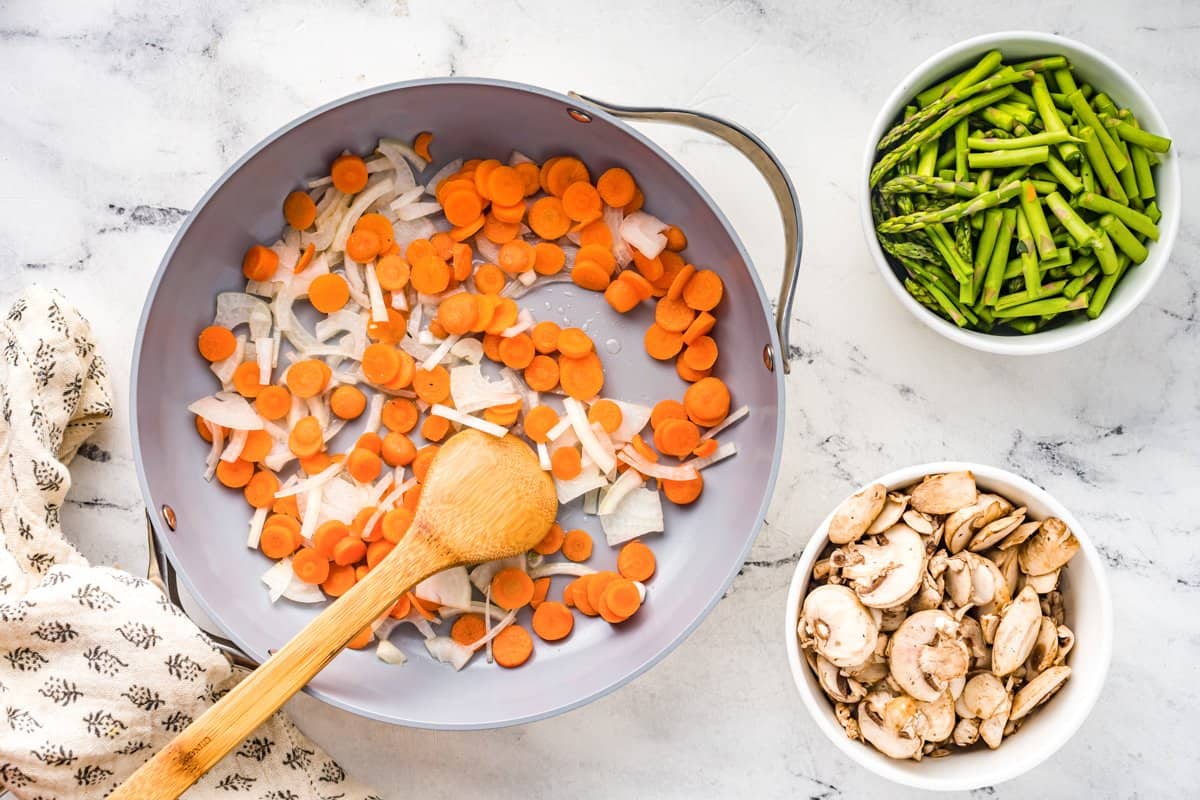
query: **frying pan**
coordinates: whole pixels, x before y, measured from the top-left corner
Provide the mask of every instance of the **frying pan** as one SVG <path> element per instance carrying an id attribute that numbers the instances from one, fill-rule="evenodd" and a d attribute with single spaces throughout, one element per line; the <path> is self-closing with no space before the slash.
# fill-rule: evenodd
<path id="1" fill-rule="evenodd" d="M 213 391 L 213 378 L 195 353 L 195 333 L 210 322 L 216 292 L 241 289 L 240 257 L 249 244 L 278 237 L 281 198 L 306 178 L 320 174 L 343 148 L 367 153 L 382 135 L 410 139 L 421 130 L 435 131 L 434 152 L 438 162 L 478 155 L 505 157 L 515 148 L 539 161 L 568 152 L 583 159 L 595 175 L 616 164 L 629 168 L 646 194 L 646 209 L 687 232 L 689 260 L 720 273 L 726 288 L 715 335 L 721 354 L 718 371 L 751 414 L 721 439 L 738 443 L 739 454 L 705 471 L 707 489 L 693 506 L 666 509 L 666 533 L 649 539 L 660 563 L 646 604 L 635 618 L 617 629 L 585 619 L 561 644 L 538 643 L 532 661 L 517 670 L 503 670 L 478 658 L 459 674 L 429 658 L 411 626 L 402 626 L 391 639 L 411 656 L 404 666 L 385 665 L 369 651 L 341 653 L 306 689 L 311 695 L 357 714 L 397 724 L 440 729 L 478 729 L 534 721 L 581 705 L 621 686 L 662 658 L 696 627 L 734 579 L 763 521 L 776 479 L 783 433 L 787 324 L 800 257 L 800 214 L 795 192 L 777 160 L 754 135 L 714 117 L 687 111 L 625 108 L 516 83 L 478 79 L 430 79 L 391 84 L 346 97 L 300 117 L 255 146 L 217 181 L 187 218 L 161 262 L 141 315 L 132 368 L 132 445 L 164 576 L 175 599 L 175 575 L 228 638 L 221 642 L 242 663 L 261 661 L 302 628 L 316 610 L 284 601 L 272 605 L 259 578 L 270 562 L 244 545 L 248 511 L 241 494 L 209 485 L 201 477 L 207 445 L 197 438 L 187 404 Z M 775 315 L 745 249 L 710 197 L 672 157 L 618 117 L 683 124 L 717 135 L 744 152 L 769 182 L 783 216 L 788 257 Z M 605 361 L 607 395 L 644 404 L 682 395 L 683 386 L 670 365 L 654 362 L 644 353 L 641 338 L 654 313 L 648 305 L 624 316 L 612 314 L 599 293 L 583 292 L 569 283 L 545 286 L 521 301 L 536 317 L 585 322 Z M 595 518 L 583 517 L 576 502 L 559 514 L 565 528 L 583 527 L 599 535 Z M 616 552 L 600 545 L 590 564 L 613 569 Z"/>

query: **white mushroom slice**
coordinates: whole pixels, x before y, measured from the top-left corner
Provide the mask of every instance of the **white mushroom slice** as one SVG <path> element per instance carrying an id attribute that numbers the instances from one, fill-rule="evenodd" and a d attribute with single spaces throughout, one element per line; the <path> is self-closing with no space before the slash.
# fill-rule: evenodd
<path id="1" fill-rule="evenodd" d="M 928 536 L 934 532 L 935 526 L 931 519 L 927 516 L 915 510 L 911 509 L 902 514 L 902 519 L 907 525 L 920 534 Z"/>
<path id="2" fill-rule="evenodd" d="M 1007 550 L 1018 546 L 1023 543 L 1039 529 L 1042 523 L 1041 521 L 1030 521 L 1023 523 L 1001 541 L 998 543 L 997 547 L 1002 550 Z"/>
<path id="3" fill-rule="evenodd" d="M 972 522 L 983 513 L 983 506 L 976 503 L 957 510 L 945 518 L 943 525 L 944 529 L 944 539 L 947 547 L 952 554 L 960 551 L 965 548 L 973 534 Z"/>
<path id="4" fill-rule="evenodd" d="M 968 471 L 933 476 L 928 478 L 912 490 L 910 503 L 915 510 L 930 514 L 950 514 L 966 506 L 976 503 L 978 495 L 974 475 Z"/>
<path id="5" fill-rule="evenodd" d="M 1005 692 L 1002 708 L 994 715 L 984 720 L 979 727 L 980 738 L 982 738 L 990 749 L 996 749 L 1001 744 L 1009 718 L 1011 707 L 1011 696 Z"/>
<path id="6" fill-rule="evenodd" d="M 946 612 L 937 609 L 917 612 L 904 621 L 891 638 L 889 669 L 892 677 L 904 692 L 918 700 L 929 702 L 935 700 L 947 690 L 950 681 L 966 673 L 970 662 L 970 654 L 966 645 L 958 636 L 958 622 Z"/>
<path id="7" fill-rule="evenodd" d="M 989 719 L 1001 710 L 1008 698 L 1008 693 L 1003 684 L 995 675 L 987 672 L 980 672 L 969 679 L 955 705 L 956 713 L 961 717 L 971 719 Z"/>
<path id="8" fill-rule="evenodd" d="M 1016 549 L 998 550 L 989 551 L 986 555 L 997 567 L 1004 579 L 1006 597 L 1015 596 L 1019 589 L 1018 584 L 1021 576 Z"/>
<path id="9" fill-rule="evenodd" d="M 845 669 L 847 675 L 862 684 L 867 685 L 878 683 L 889 676 L 888 661 L 886 655 L 889 639 L 886 634 L 881 633 L 878 637 L 876 647 L 871 657 L 864 663 L 856 667 Z"/>
<path id="10" fill-rule="evenodd" d="M 860 729 L 856 720 L 853 715 L 855 711 L 848 705 L 840 702 L 835 704 L 835 716 L 844 729 L 848 737 L 853 740 L 857 740 L 861 739 Z"/>
<path id="11" fill-rule="evenodd" d="M 831 519 L 828 531 L 829 540 L 835 544 L 844 544 L 856 541 L 861 537 L 883 509 L 887 494 L 886 487 L 880 484 L 872 484 L 847 498 L 838 508 Z"/>
<path id="12" fill-rule="evenodd" d="M 887 756 L 898 759 L 907 759 L 919 756 L 924 739 L 912 730 L 916 723 L 916 703 L 912 698 L 894 697 L 884 690 L 870 693 L 858 706 L 857 721 L 862 737 Z"/>
<path id="13" fill-rule="evenodd" d="M 881 610 L 881 616 L 880 627 L 881 631 L 890 633 L 894 631 L 898 628 L 908 615 L 909 611 L 907 605 L 901 605 L 894 607 Z"/>
<path id="14" fill-rule="evenodd" d="M 857 681 L 849 677 L 826 659 L 816 656 L 816 670 L 820 684 L 830 698 L 836 701 L 846 703 L 856 703 L 865 697 L 867 693 L 866 689 Z"/>
<path id="15" fill-rule="evenodd" d="M 829 559 L 821 559 L 814 564 L 812 575 L 813 579 L 817 581 L 822 581 L 829 577 L 831 567 Z"/>
<path id="16" fill-rule="evenodd" d="M 981 493 L 975 503 L 983 510 L 980 516 L 973 521 L 973 526 L 978 530 L 1012 511 L 1014 507 L 1008 500 L 998 495 L 987 493 Z"/>
<path id="17" fill-rule="evenodd" d="M 909 599 L 919 590 L 926 563 L 925 543 L 916 532 L 901 523 L 883 533 L 835 550 L 831 558 L 833 565 L 839 569 L 864 604 L 876 608 L 890 608 Z"/>
<path id="18" fill-rule="evenodd" d="M 1020 546 L 1019 556 L 1021 568 L 1027 575 L 1043 575 L 1058 569 L 1067 563 L 1079 549 L 1080 543 L 1062 520 L 1052 517 L 1043 521 L 1039 530 Z"/>
<path id="19" fill-rule="evenodd" d="M 1057 624 L 1062 625 L 1065 620 L 1065 611 L 1062 594 L 1059 590 L 1053 590 L 1042 597 L 1040 603 L 1043 613 L 1055 620 Z"/>
<path id="20" fill-rule="evenodd" d="M 1001 517 L 987 524 L 978 530 L 968 544 L 968 549 L 976 552 L 980 552 L 989 548 L 1010 534 L 1023 522 L 1026 510 L 1022 508 L 1007 516 Z"/>
<path id="21" fill-rule="evenodd" d="M 968 615 L 959 620 L 959 636 L 967 646 L 972 659 L 972 669 L 987 669 L 990 665 L 990 648 L 984 639 L 983 632 L 978 620 L 973 616 Z"/>
<path id="22" fill-rule="evenodd" d="M 1013 602 L 1004 610 L 995 634 L 992 657 L 992 671 L 994 675 L 1002 677 L 1014 671 L 1026 661 L 1037 639 L 1042 613 L 1038 595 L 1032 588 L 1025 586 Z"/>
<path id="23" fill-rule="evenodd" d="M 1057 588 L 1059 577 L 1061 573 L 1061 568 L 1052 571 L 1043 575 L 1028 575 L 1024 576 L 1024 585 L 1029 586 L 1035 590 L 1038 594 L 1047 594 Z"/>
<path id="24" fill-rule="evenodd" d="M 1034 646 L 1026 663 L 1026 667 L 1029 672 L 1036 675 L 1053 666 L 1058 656 L 1058 648 L 1059 642 L 1056 624 L 1048 617 L 1042 617 Z"/>
<path id="25" fill-rule="evenodd" d="M 984 637 L 984 641 L 990 646 L 994 643 L 996 632 L 999 624 L 1000 616 L 996 614 L 980 614 L 979 620 Z"/>
<path id="26" fill-rule="evenodd" d="M 935 701 L 918 703 L 918 713 L 924 717 L 922 736 L 926 742 L 941 742 L 949 738 L 953 731 L 956 717 L 954 709 L 954 702 L 949 693 L 942 693 Z"/>
<path id="27" fill-rule="evenodd" d="M 972 571 L 968 553 L 961 553 L 947 561 L 947 566 L 945 576 L 945 584 L 948 597 L 953 605 L 961 608 L 969 606 L 971 602 L 972 584 Z"/>
<path id="28" fill-rule="evenodd" d="M 1058 650 L 1056 659 L 1056 663 L 1060 665 L 1064 663 L 1067 656 L 1073 648 L 1075 641 L 1074 632 L 1065 625 L 1059 624 L 1057 628 L 1058 644 Z"/>
<path id="29" fill-rule="evenodd" d="M 978 740 L 979 732 L 979 724 L 974 720 L 966 718 L 961 718 L 954 727 L 952 736 L 954 743 L 960 747 L 968 747 L 974 744 Z"/>
<path id="30" fill-rule="evenodd" d="M 874 651 L 879 631 L 878 622 L 852 591 L 844 586 L 822 585 L 812 590 L 804 600 L 797 632 L 802 646 L 812 646 L 822 656 L 838 667 L 854 667 L 866 661 Z"/>
<path id="31" fill-rule="evenodd" d="M 878 534 L 888 529 L 901 520 L 902 516 L 907 508 L 909 500 L 908 496 L 893 492 L 888 494 L 883 507 L 866 531 L 868 535 Z"/>
<path id="32" fill-rule="evenodd" d="M 928 571 L 922 576 L 921 585 L 917 593 L 909 602 L 909 608 L 914 612 L 936 609 L 942 605 L 944 594 L 944 581 L 939 578 L 933 578 Z"/>

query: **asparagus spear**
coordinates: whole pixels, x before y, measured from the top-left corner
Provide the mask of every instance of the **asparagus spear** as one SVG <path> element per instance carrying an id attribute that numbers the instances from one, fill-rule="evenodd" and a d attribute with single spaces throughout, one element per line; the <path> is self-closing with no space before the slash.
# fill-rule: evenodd
<path id="1" fill-rule="evenodd" d="M 1017 234 L 1018 244 L 1017 248 L 1022 265 L 1022 269 L 1026 290 L 1032 299 L 1040 296 L 1042 289 L 1037 247 L 1034 241 L 1032 226 L 1023 204 L 1017 208 Z"/>
<path id="2" fill-rule="evenodd" d="M 882 137 L 876 149 L 882 151 L 889 149 L 895 142 L 929 122 L 954 105 L 982 93 L 986 93 L 1027 79 L 1033 73 L 1019 73 L 1007 67 L 984 80 L 957 92 L 948 93 L 909 116 L 902 122 L 897 124 Z"/>
<path id="3" fill-rule="evenodd" d="M 1134 126 L 1128 122 L 1123 120 L 1116 123 L 1116 131 L 1126 142 L 1138 145 L 1155 153 L 1167 153 L 1170 149 L 1172 140 L 1149 132 Z"/>
<path id="4" fill-rule="evenodd" d="M 973 283 L 975 288 L 974 292 L 977 296 L 983 283 L 999 235 L 1003 220 L 1003 211 L 999 209 L 990 209 L 985 212 L 983 226 L 978 246 L 975 251 L 973 263 Z"/>
<path id="5" fill-rule="evenodd" d="M 1043 76 L 1039 74 L 1033 76 L 1031 83 L 1032 95 L 1040 117 L 1047 132 L 1066 132 L 1066 125 L 1062 120 L 1051 98 Z M 1058 143 L 1058 150 L 1064 161 L 1073 163 L 1079 160 L 1080 152 L 1073 139 Z"/>
<path id="6" fill-rule="evenodd" d="M 1130 146 L 1130 156 L 1138 186 L 1140 197 L 1144 200 L 1148 201 L 1156 196 L 1156 189 L 1151 169 L 1147 150 L 1141 146 L 1135 144 Z"/>
<path id="7" fill-rule="evenodd" d="M 1075 277 L 1067 283 L 1063 290 L 1063 295 L 1069 298 L 1075 298 L 1082 290 L 1093 282 L 1102 274 L 1098 267 L 1093 267 L 1080 276 Z"/>
<path id="8" fill-rule="evenodd" d="M 1021 305 L 996 310 L 995 317 L 999 319 L 1020 317 L 1043 316 L 1087 308 L 1089 304 L 1089 298 L 1087 294 L 1082 294 L 1075 298 L 1055 297 L 1037 300 Z"/>
<path id="9" fill-rule="evenodd" d="M 1012 68 L 1022 71 L 1030 70 L 1038 72 L 1068 68 L 1069 63 L 1065 56 L 1050 56 L 1017 63 Z"/>
<path id="10" fill-rule="evenodd" d="M 1044 284 L 1039 295 L 1033 295 L 1027 289 L 1013 292 L 1000 297 L 995 305 L 995 312 L 1003 311 L 1013 307 L 1026 304 L 1042 297 L 1054 297 L 1061 293 L 1067 282 L 1065 279 Z"/>
<path id="11" fill-rule="evenodd" d="M 1126 162 L 1125 158 L 1111 138 L 1096 114 L 1083 96 L 1081 90 L 1076 90 L 1067 96 L 1081 124 L 1094 130 L 1096 138 L 1113 170 L 1118 171 L 1124 169 Z"/>
<path id="12" fill-rule="evenodd" d="M 1105 214 L 1099 221 L 1099 225 L 1120 250 L 1135 264 L 1142 264 L 1148 256 L 1148 250 L 1119 219 L 1111 214 Z"/>
<path id="13" fill-rule="evenodd" d="M 1056 180 L 1060 183 L 1072 194 L 1078 194 L 1083 188 L 1082 181 L 1072 173 L 1068 167 L 1060 160 L 1055 155 L 1051 154 L 1046 161 L 1047 168 L 1053 175 Z"/>
<path id="14" fill-rule="evenodd" d="M 977 193 L 975 184 L 968 181 L 947 181 L 935 177 L 916 175 L 902 175 L 889 180 L 880 187 L 880 192 L 886 195 L 909 193 L 932 194 L 942 194 L 965 198 L 975 197 Z"/>
<path id="15" fill-rule="evenodd" d="M 1010 150 L 1000 150 L 972 153 L 968 157 L 968 162 L 972 168 L 995 168 L 1010 167 L 1043 163 L 1048 159 L 1049 150 L 1046 145 Z"/>
<path id="16" fill-rule="evenodd" d="M 1054 242 L 1035 187 L 1032 181 L 1027 179 L 1022 182 L 1022 191 L 1019 196 L 1022 210 L 1031 230 L 1039 257 L 1043 259 L 1054 258 L 1058 252 Z"/>
<path id="17" fill-rule="evenodd" d="M 1128 198 L 1114 170 L 1114 166 L 1109 161 L 1099 139 L 1097 132 L 1092 127 L 1084 127 L 1078 131 L 1078 135 L 1083 141 L 1083 149 L 1088 162 L 1094 170 L 1096 179 L 1107 195 L 1113 199 L 1123 204 L 1127 204 Z"/>
<path id="18" fill-rule="evenodd" d="M 1064 129 L 1056 131 L 1048 131 L 1028 136 L 1007 138 L 999 138 L 979 136 L 972 136 L 967 139 L 967 145 L 973 150 L 1013 150 L 1042 145 L 1058 144 L 1064 142 L 1076 142 L 1081 141 Z"/>
<path id="19" fill-rule="evenodd" d="M 955 164 L 954 177 L 956 181 L 966 181 L 968 174 L 967 154 L 968 150 L 969 124 L 967 118 L 958 122 L 954 128 L 955 154 Z"/>
<path id="20" fill-rule="evenodd" d="M 1059 193 L 1055 192 L 1046 197 L 1047 206 L 1072 237 L 1078 247 L 1090 247 L 1093 241 L 1097 238 L 1097 234 L 1067 203 Z"/>
<path id="21" fill-rule="evenodd" d="M 1020 182 L 1012 181 L 996 189 L 936 211 L 920 212 L 890 218 L 879 224 L 876 229 L 882 233 L 898 233 L 925 228 L 934 224 L 955 220 L 962 216 L 971 215 L 998 205 L 1016 196 L 1020 190 Z"/>
<path id="22" fill-rule="evenodd" d="M 1112 291 L 1128 267 L 1129 261 L 1128 257 L 1123 254 L 1118 258 L 1118 268 L 1112 272 L 1102 276 L 1087 306 L 1087 316 L 1092 319 L 1099 317 Z"/>

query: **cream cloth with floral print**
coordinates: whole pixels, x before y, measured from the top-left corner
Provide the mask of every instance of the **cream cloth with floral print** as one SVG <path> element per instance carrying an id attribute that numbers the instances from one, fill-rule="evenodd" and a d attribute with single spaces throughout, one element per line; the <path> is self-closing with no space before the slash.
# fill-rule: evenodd
<path id="1" fill-rule="evenodd" d="M 96 354 L 88 323 L 58 294 L 34 287 L 26 291 L 0 323 L 0 626 L 0 784 L 22 800 L 102 798 L 243 676 L 152 583 L 119 570 L 92 566 L 62 537 L 58 515 L 70 485 L 69 464 L 79 446 L 112 412 L 109 384 L 103 360 Z M 264 800 L 355 799 L 376 797 L 346 776 L 342 769 L 280 714 L 275 715 L 185 794 L 186 798 L 260 798 Z"/>

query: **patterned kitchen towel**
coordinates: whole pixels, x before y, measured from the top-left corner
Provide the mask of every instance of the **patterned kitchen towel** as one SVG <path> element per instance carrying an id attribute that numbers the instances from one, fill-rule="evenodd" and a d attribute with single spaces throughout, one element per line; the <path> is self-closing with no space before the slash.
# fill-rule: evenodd
<path id="1" fill-rule="evenodd" d="M 92 566 L 62 537 L 58 514 L 71 483 L 67 465 L 82 442 L 113 412 L 104 361 L 96 354 L 88 323 L 58 294 L 35 287 L 27 290 L 0 324 L 0 635 L 0 783 L 21 800 L 102 798 L 246 673 L 233 670 L 225 657 L 152 583 L 119 570 Z M 341 768 L 279 713 L 272 717 L 183 796 L 190 799 L 245 797 L 266 800 L 369 799 L 377 796 L 347 777 Z"/>

